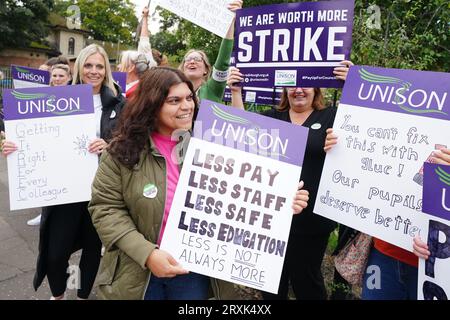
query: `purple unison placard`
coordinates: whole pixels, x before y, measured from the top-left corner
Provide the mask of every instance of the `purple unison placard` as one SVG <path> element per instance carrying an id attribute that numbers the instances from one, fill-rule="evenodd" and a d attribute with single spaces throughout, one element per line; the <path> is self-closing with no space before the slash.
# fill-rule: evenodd
<path id="1" fill-rule="evenodd" d="M 194 137 L 206 141 L 227 146 L 247 152 L 256 154 L 298 166 L 302 166 L 308 134 L 308 128 L 257 114 L 226 106 L 204 99 L 202 99 L 199 112 L 194 127 Z"/>
<path id="2" fill-rule="evenodd" d="M 383 68 L 364 66 L 351 66 L 342 94 L 341 103 L 406 114 L 445 120 L 450 120 L 450 73 L 394 69 Z"/>
<path id="3" fill-rule="evenodd" d="M 126 92 L 126 87 L 127 73 L 125 72 L 112 72 L 112 74 L 114 81 L 118 83 L 122 90 L 122 94 Z"/>
<path id="4" fill-rule="evenodd" d="M 50 84 L 50 73 L 47 71 L 21 66 L 11 65 L 11 71 L 13 80 L 17 80 L 22 81 L 38 84 L 46 86 Z"/>
<path id="5" fill-rule="evenodd" d="M 430 163 L 424 163 L 423 204 L 422 211 L 428 214 L 450 221 L 450 166 Z"/>
<path id="6" fill-rule="evenodd" d="M 64 86 L 16 89 L 7 89 L 3 91 L 5 120 L 12 120 L 38 118 L 86 114 L 94 112 L 93 105 L 92 85 L 75 85 L 73 86 Z"/>
<path id="7" fill-rule="evenodd" d="M 338 88 L 343 86 L 343 81 L 337 80 L 333 74 L 333 68 L 343 60 L 349 60 L 352 43 L 352 33 L 354 9 L 354 0 L 342 0 L 340 1 L 328 1 L 293 3 L 262 6 L 238 10 L 236 14 L 236 30 L 237 38 L 235 39 L 236 65 L 244 75 L 244 85 L 260 87 L 331 87 Z"/>

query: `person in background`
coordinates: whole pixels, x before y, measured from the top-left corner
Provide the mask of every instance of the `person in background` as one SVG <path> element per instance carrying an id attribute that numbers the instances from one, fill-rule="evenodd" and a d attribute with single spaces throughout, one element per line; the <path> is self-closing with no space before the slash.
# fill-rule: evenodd
<path id="1" fill-rule="evenodd" d="M 413 253 L 377 238 L 374 238 L 374 244 L 369 255 L 367 266 L 376 265 L 380 268 L 380 287 L 368 287 L 368 277 L 374 273 L 366 271 L 363 281 L 363 287 L 361 296 L 363 300 L 417 300 L 418 274 L 418 257 L 425 259 L 429 257 L 430 253 L 426 244 L 417 236 L 413 241 Z M 445 165 L 450 165 L 450 149 L 446 148 L 433 151 L 432 162 Z M 328 129 L 325 147 L 326 151 L 330 150 L 338 141 L 338 137 L 334 134 L 332 129 Z"/>
<path id="2" fill-rule="evenodd" d="M 292 286 L 296 299 L 303 300 L 323 300 L 328 299 L 321 267 L 330 234 L 338 226 L 335 222 L 314 213 L 313 206 L 308 206 L 301 215 L 294 216 L 292 221 L 285 260 L 278 293 L 274 294 L 262 292 L 264 299 L 275 300 L 284 300 L 288 298 L 289 284 Z M 279 106 L 264 113 L 266 116 L 309 128 L 309 132 L 300 181 L 304 181 L 304 188 L 309 191 L 310 203 L 315 203 L 320 179 L 325 159 L 324 147 L 327 129 L 332 128 L 337 108 L 325 106 L 321 88 L 284 87 Z M 232 93 L 232 106 L 244 109 L 244 104 L 242 98 L 242 87 L 236 84 L 243 81 L 243 76 L 236 67 L 232 67 L 227 82 Z M 341 66 L 334 68 L 334 73 L 337 79 L 345 81 L 350 67 L 353 63 L 349 61 L 341 61 Z"/>
<path id="3" fill-rule="evenodd" d="M 169 65 L 169 62 L 167 56 L 163 54 L 158 50 L 156 49 L 152 49 L 152 53 L 153 57 L 157 64 L 157 66 L 166 67 L 170 66 Z"/>
<path id="4" fill-rule="evenodd" d="M 39 70 L 48 71 L 50 72 L 51 71 L 51 67 L 57 64 L 64 64 L 69 66 L 69 61 L 65 56 L 61 55 L 57 57 L 53 57 L 49 59 L 43 64 L 39 67 Z"/>
<path id="5" fill-rule="evenodd" d="M 68 85 L 69 83 L 72 79 L 70 68 L 68 65 L 62 64 L 57 64 L 53 66 L 52 65 L 50 72 L 51 79 L 50 81 L 50 85 L 53 86 L 61 86 Z"/>
<path id="6" fill-rule="evenodd" d="M 183 71 L 188 78 L 192 81 L 196 93 L 199 99 L 207 99 L 212 101 L 221 102 L 223 97 L 227 79 L 229 64 L 233 47 L 234 29 L 234 18 L 225 36 L 222 40 L 217 58 L 213 68 L 211 65 L 204 51 L 193 49 L 189 50 L 185 55 L 182 62 L 179 66 L 179 70 Z M 228 5 L 228 9 L 233 13 L 242 8 L 243 0 L 234 0 Z"/>
<path id="7" fill-rule="evenodd" d="M 153 57 L 153 54 L 149 39 L 148 24 L 148 15 L 149 11 L 147 7 L 144 7 L 143 12 L 141 33 L 137 51 L 133 51 L 131 50 L 122 52 L 118 69 L 121 72 L 127 72 L 127 78 L 126 97 L 131 98 L 138 86 L 139 80 L 146 71 L 150 68 L 157 66 L 157 63 Z"/>

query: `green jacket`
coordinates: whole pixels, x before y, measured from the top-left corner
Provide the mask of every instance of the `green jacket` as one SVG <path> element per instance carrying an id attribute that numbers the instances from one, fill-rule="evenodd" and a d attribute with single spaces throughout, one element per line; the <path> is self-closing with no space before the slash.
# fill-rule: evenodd
<path id="1" fill-rule="evenodd" d="M 231 55 L 232 54 L 233 46 L 234 41 L 230 39 L 226 39 L 222 39 L 222 40 L 218 55 L 212 73 L 211 78 L 199 88 L 198 97 L 200 100 L 205 99 L 217 102 L 222 103 L 225 88 Z"/>
<path id="2" fill-rule="evenodd" d="M 92 197 L 88 207 L 93 223 L 106 250 L 100 265 L 99 273 L 97 277 L 98 292 L 100 299 L 113 299 L 134 300 L 143 299 L 151 274 L 150 270 L 146 266 L 146 261 L 148 257 L 156 247 L 164 211 L 166 192 L 166 165 L 164 157 L 157 150 L 151 140 L 141 153 L 139 163 L 131 170 L 124 166 L 107 152 L 103 152 L 100 164 L 95 177 L 92 188 Z M 234 286 L 230 283 L 211 278 L 211 289 L 217 299 L 236 299 Z M 143 188 L 150 183 L 157 187 L 157 195 L 153 198 L 148 198 L 143 195 Z"/>

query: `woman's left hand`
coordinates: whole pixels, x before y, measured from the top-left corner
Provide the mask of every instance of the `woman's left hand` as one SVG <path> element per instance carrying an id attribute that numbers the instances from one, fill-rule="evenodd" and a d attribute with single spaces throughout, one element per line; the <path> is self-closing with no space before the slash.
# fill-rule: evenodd
<path id="1" fill-rule="evenodd" d="M 350 61 L 344 60 L 345 61 L 341 61 L 340 63 L 342 66 L 335 67 L 333 72 L 335 76 L 337 79 L 345 81 L 347 77 L 350 66 L 351 66 L 355 65 Z"/>
<path id="2" fill-rule="evenodd" d="M 90 142 L 90 143 L 88 147 L 88 150 L 90 153 L 101 154 L 103 150 L 107 147 L 107 144 L 103 139 L 97 138 Z"/>
<path id="3" fill-rule="evenodd" d="M 298 189 L 294 198 L 293 205 L 292 204 L 293 214 L 298 214 L 300 213 L 307 207 L 309 199 L 309 192 L 306 190 L 302 189 L 304 185 L 304 181 L 300 181 L 298 185 Z"/>

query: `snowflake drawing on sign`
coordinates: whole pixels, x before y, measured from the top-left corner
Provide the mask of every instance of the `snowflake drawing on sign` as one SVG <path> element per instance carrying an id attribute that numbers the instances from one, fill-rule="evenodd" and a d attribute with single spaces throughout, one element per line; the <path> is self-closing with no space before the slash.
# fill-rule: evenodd
<path id="1" fill-rule="evenodd" d="M 77 141 L 72 142 L 76 145 L 74 149 L 75 150 L 77 150 L 79 155 L 86 155 L 88 152 L 88 140 L 89 140 L 87 135 L 84 134 L 80 137 L 76 137 Z"/>

